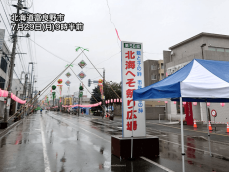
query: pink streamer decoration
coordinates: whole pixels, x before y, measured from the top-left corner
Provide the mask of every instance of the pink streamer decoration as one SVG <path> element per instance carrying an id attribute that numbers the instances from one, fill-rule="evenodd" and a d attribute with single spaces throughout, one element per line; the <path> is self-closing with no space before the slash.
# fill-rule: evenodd
<path id="1" fill-rule="evenodd" d="M 115 28 L 118 39 L 121 41 L 120 37 L 119 37 L 117 29 Z"/>
<path id="2" fill-rule="evenodd" d="M 11 99 L 12 99 L 17 102 L 21 104 L 25 104 L 26 102 L 26 100 L 24 100 L 24 101 L 20 99 L 12 93 L 11 94 Z M 8 95 L 8 91 L 2 90 L 0 90 L 1 94 L 0 92 L 1 97 L 7 97 Z"/>

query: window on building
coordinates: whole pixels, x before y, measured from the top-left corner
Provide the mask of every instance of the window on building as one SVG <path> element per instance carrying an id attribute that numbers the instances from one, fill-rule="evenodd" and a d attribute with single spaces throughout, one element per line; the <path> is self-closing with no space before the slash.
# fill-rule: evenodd
<path id="1" fill-rule="evenodd" d="M 208 47 L 208 50 L 212 51 L 223 52 L 229 52 L 229 48 L 215 47 Z"/>
<path id="2" fill-rule="evenodd" d="M 177 114 L 180 114 L 180 102 L 176 102 Z M 185 114 L 185 108 L 183 106 L 183 114 Z"/>
<path id="3" fill-rule="evenodd" d="M 208 50 L 212 51 L 216 51 L 216 48 L 212 47 L 208 47 Z"/>
<path id="4" fill-rule="evenodd" d="M 151 65 L 151 70 L 157 70 L 157 65 Z"/>
<path id="5" fill-rule="evenodd" d="M 225 49 L 225 52 L 229 52 L 229 49 Z"/>
<path id="6" fill-rule="evenodd" d="M 161 63 L 161 69 L 164 69 L 164 65 L 165 64 Z"/>
<path id="7" fill-rule="evenodd" d="M 1 57 L 1 66 L 0 66 L 2 70 L 6 73 L 7 69 L 7 60 L 6 62 L 5 58 Z"/>
<path id="8" fill-rule="evenodd" d="M 164 74 L 162 72 L 161 77 L 161 79 L 164 79 Z"/>
<path id="9" fill-rule="evenodd" d="M 5 79 L 0 76 L 0 88 L 3 89 L 4 89 L 5 85 Z"/>
<path id="10" fill-rule="evenodd" d="M 224 48 L 217 48 L 217 51 L 220 52 L 224 52 Z"/>
<path id="11" fill-rule="evenodd" d="M 157 75 L 156 74 L 152 74 L 151 76 L 151 80 L 156 80 L 157 79 Z"/>

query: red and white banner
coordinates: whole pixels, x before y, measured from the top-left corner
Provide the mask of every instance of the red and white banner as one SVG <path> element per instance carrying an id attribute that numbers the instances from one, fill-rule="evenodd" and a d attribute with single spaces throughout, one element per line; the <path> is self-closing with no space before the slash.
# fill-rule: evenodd
<path id="1" fill-rule="evenodd" d="M 122 53 L 121 51 L 122 57 L 122 109 L 122 128 L 123 130 L 122 135 L 123 137 L 140 136 L 146 136 L 145 115 L 145 102 L 143 101 L 137 101 L 133 102 L 133 91 L 144 87 L 144 74 L 143 53 L 142 49 L 143 51 L 142 43 L 128 42 L 122 41 Z M 134 109 L 133 107 L 134 104 Z"/>

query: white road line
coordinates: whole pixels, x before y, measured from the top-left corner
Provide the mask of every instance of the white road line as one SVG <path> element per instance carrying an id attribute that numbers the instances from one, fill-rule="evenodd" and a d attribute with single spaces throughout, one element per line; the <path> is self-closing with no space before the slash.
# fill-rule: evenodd
<path id="1" fill-rule="evenodd" d="M 209 151 L 202 149 L 192 147 L 184 145 L 186 148 L 191 148 L 196 150 L 199 151 L 206 153 L 209 153 Z M 102 139 L 111 143 L 111 142 L 99 136 L 84 129 L 80 127 L 78 127 L 98 137 Z M 182 145 L 180 143 L 176 143 L 171 141 L 161 139 L 161 138 L 158 139 L 165 142 L 169 142 L 173 144 L 180 145 Z M 224 156 L 216 153 L 214 153 L 212 152 L 213 155 L 215 155 L 223 157 L 224 157 L 226 156 Z M 66 122 L 68 122 L 76 126 L 78 126 L 68 121 Z M 62 117 L 61 116 L 62 119 L 66 120 L 68 119 L 66 119 Z M 227 157 L 225 158 L 229 158 L 229 157 Z"/>
<path id="2" fill-rule="evenodd" d="M 168 172 L 175 172 L 171 170 L 153 161 L 149 159 L 144 157 L 139 157 L 161 168 L 167 171 Z M 67 121 L 67 122 L 80 128 L 85 131 L 90 133 L 110 143 L 111 143 L 111 142 L 91 132 L 83 128 L 78 126 L 75 124 L 68 121 L 65 118 L 61 117 L 63 121 L 64 120 Z M 187 148 L 189 147 L 190 148 L 205 152 L 209 152 L 201 149 L 195 148 L 188 146 L 184 146 Z M 181 145 L 181 144 L 165 140 L 161 139 L 158 139 L 165 142 L 169 142 L 174 144 Z M 216 155 L 223 156 L 215 153 L 211 153 Z M 60 117 L 59 120 L 61 120 Z"/>
<path id="3" fill-rule="evenodd" d="M 144 159 L 144 160 L 149 162 L 150 163 L 155 165 L 168 172 L 175 172 L 171 170 L 153 161 L 149 159 L 144 157 L 139 157 L 143 159 Z"/>
<path id="4" fill-rule="evenodd" d="M 194 149 L 198 151 L 206 153 L 211 153 L 209 151 L 202 149 L 192 147 L 184 145 L 185 148 L 189 148 Z M 170 141 L 164 140 L 162 139 L 158 139 L 165 142 L 169 142 L 173 144 L 175 144 L 180 146 L 181 144 Z M 227 158 L 228 160 L 229 158 L 229 157 L 227 157 L 223 155 L 222 155 L 212 152 L 212 155 L 215 155 Z M 208 149 L 208 147 L 205 148 Z"/>
<path id="5" fill-rule="evenodd" d="M 76 126 L 81 129 L 87 132 L 100 138 L 110 143 L 112 142 L 110 141 L 105 139 L 87 130 L 83 128 L 78 126 L 78 125 L 75 124 L 70 122 L 66 119 L 63 118 L 61 119 L 67 121 L 67 123 L 69 123 Z M 59 118 L 59 120 L 60 120 L 60 119 Z"/>
<path id="6" fill-rule="evenodd" d="M 41 130 L 42 142 L 43 150 L 44 160 L 45 172 L 51 172 L 50 167 L 50 165 L 47 153 L 46 142 L 45 140 L 43 127 L 41 117 L 40 119 Z"/>

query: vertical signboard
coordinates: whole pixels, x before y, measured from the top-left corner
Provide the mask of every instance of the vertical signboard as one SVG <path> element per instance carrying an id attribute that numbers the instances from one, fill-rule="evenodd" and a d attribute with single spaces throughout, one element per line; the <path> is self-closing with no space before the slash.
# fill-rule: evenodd
<path id="1" fill-rule="evenodd" d="M 5 34 L 5 30 L 4 29 L 0 29 L 0 50 L 4 49 L 3 48 L 4 38 Z"/>
<path id="2" fill-rule="evenodd" d="M 143 48 L 142 43 L 128 42 L 122 41 L 121 61 L 122 65 L 122 136 L 124 137 L 128 137 L 135 136 L 133 137 L 142 136 L 146 136 L 145 117 L 145 102 L 141 101 L 137 101 L 133 102 L 133 91 L 144 87 L 144 75 L 143 52 Z"/>

